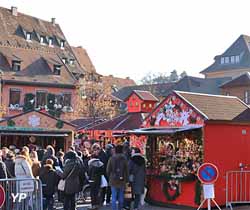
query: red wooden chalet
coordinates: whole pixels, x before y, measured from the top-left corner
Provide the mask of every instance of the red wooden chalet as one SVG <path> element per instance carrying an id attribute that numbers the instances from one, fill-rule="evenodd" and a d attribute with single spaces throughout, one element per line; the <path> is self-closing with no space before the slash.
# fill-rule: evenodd
<path id="1" fill-rule="evenodd" d="M 237 97 L 227 96 L 212 95 L 174 91 L 153 110 L 143 123 L 143 127 L 130 132 L 141 138 L 145 138 L 146 145 L 143 146 L 146 148 L 147 163 L 148 183 L 147 201 L 156 204 L 171 206 L 181 205 L 182 206 L 197 207 L 201 201 L 201 194 L 199 182 L 197 180 L 196 175 L 198 167 L 205 162 L 210 162 L 216 165 L 219 170 L 219 177 L 215 185 L 216 201 L 221 205 L 225 205 L 226 199 L 225 191 L 226 183 L 225 176 L 227 171 L 231 170 L 238 169 L 240 163 L 246 164 L 250 162 L 249 150 L 250 146 L 250 111 L 248 106 Z"/>
<path id="2" fill-rule="evenodd" d="M 145 118 L 155 107 L 158 100 L 154 95 L 147 91 L 141 91 L 135 90 L 124 100 L 127 105 L 127 110 L 129 111 L 125 114 L 120 115 L 112 119 L 87 128 L 79 131 L 88 135 L 88 139 L 103 140 L 106 142 L 111 142 L 115 143 L 118 141 L 123 141 L 123 137 L 125 137 L 128 131 L 141 127 L 142 123 Z"/>

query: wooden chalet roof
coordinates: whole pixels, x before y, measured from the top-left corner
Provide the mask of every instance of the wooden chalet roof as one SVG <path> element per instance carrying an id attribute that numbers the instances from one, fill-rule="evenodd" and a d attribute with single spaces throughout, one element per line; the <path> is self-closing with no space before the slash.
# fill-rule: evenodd
<path id="1" fill-rule="evenodd" d="M 138 128 L 142 125 L 143 119 L 143 114 L 141 113 L 127 113 L 116 117 L 112 119 L 99 124 L 91 127 L 87 129 L 94 130 L 130 130 Z"/>
<path id="2" fill-rule="evenodd" d="M 176 94 L 192 106 L 201 114 L 209 120 L 232 120 L 238 116 L 243 112 L 249 109 L 247 105 L 242 101 L 239 98 L 231 96 L 213 95 L 206 94 L 192 93 L 179 91 L 175 91 Z"/>

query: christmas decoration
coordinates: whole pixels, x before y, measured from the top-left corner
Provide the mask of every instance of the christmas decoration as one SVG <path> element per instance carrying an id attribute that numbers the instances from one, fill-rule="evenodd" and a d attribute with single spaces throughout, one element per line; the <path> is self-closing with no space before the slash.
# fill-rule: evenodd
<path id="1" fill-rule="evenodd" d="M 167 199 L 167 200 L 172 201 L 176 199 L 180 194 L 179 187 L 179 182 L 174 180 L 170 180 L 170 181 L 164 183 L 163 186 L 163 191 Z"/>
<path id="2" fill-rule="evenodd" d="M 10 120 L 7 121 L 7 126 L 14 127 L 15 125 L 15 121 L 14 121 L 10 119 Z"/>
<path id="3" fill-rule="evenodd" d="M 59 120 L 58 120 L 56 124 L 56 127 L 59 129 L 63 128 L 64 124 L 63 121 Z"/>

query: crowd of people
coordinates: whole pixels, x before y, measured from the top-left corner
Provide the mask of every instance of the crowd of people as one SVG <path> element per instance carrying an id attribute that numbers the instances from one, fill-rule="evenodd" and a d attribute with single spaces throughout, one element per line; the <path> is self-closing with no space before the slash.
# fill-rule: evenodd
<path id="1" fill-rule="evenodd" d="M 56 153 L 52 146 L 48 145 L 46 149 L 36 151 L 25 146 L 21 150 L 17 151 L 11 148 L 3 147 L 0 151 L 0 179 L 13 178 L 21 179 L 24 178 L 33 178 L 40 179 L 42 183 L 43 197 L 43 204 L 44 210 L 53 210 L 55 202 L 55 194 L 59 202 L 63 202 L 63 210 L 76 210 L 76 195 L 81 192 L 86 184 L 90 185 L 91 206 L 89 210 L 97 210 L 104 205 L 110 205 L 111 210 L 117 210 L 132 209 L 137 210 L 140 206 L 141 197 L 144 193 L 145 183 L 145 160 L 141 153 L 139 148 L 130 148 L 127 141 L 122 145 L 107 144 L 103 149 L 99 143 L 95 143 L 89 148 L 76 149 L 70 146 L 69 150 L 64 152 L 60 150 Z"/>

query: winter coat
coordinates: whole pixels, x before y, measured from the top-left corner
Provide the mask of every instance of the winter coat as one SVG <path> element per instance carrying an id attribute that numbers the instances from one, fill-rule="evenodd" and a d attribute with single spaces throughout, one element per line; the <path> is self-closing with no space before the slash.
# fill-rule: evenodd
<path id="1" fill-rule="evenodd" d="M 52 165 L 44 165 L 41 169 L 39 175 L 39 177 L 43 185 L 43 195 L 48 196 L 52 196 L 55 192 L 56 188 L 57 188 L 60 177 L 58 176 L 56 172 L 53 168 Z"/>
<path id="2" fill-rule="evenodd" d="M 133 155 L 132 156 L 129 162 L 129 173 L 133 178 L 132 185 L 132 189 L 134 194 L 142 194 L 144 193 L 145 179 L 146 172 L 145 163 L 145 158 L 140 154 L 137 153 Z"/>
<path id="3" fill-rule="evenodd" d="M 48 148 L 43 157 L 42 161 L 42 165 L 45 165 L 46 164 L 46 160 L 48 159 L 52 159 L 54 161 L 53 168 L 55 168 L 55 166 L 59 166 L 59 161 L 57 157 L 56 158 L 55 153 L 52 149 Z"/>
<path id="4" fill-rule="evenodd" d="M 126 158 L 125 155 L 121 154 L 116 154 L 109 159 L 106 172 L 109 179 L 109 183 L 111 186 L 119 188 L 124 187 L 128 180 L 128 163 Z M 115 173 L 114 172 L 115 166 L 118 162 L 120 162 L 119 163 L 123 169 L 123 179 L 121 180 L 117 180 L 113 177 L 115 177 Z"/>
<path id="5" fill-rule="evenodd" d="M 6 165 L 5 164 L 1 159 L 0 164 L 0 179 L 6 179 L 7 178 Z"/>
<path id="6" fill-rule="evenodd" d="M 15 164 L 15 174 L 16 178 L 33 178 L 32 170 L 31 167 L 25 157 L 25 156 L 20 155 L 16 157 Z"/>
<path id="7" fill-rule="evenodd" d="M 34 177 L 38 177 L 39 176 L 40 168 L 41 170 L 41 165 L 39 161 L 34 161 L 32 164 L 32 168 L 31 166 L 32 170 L 32 173 Z"/>
<path id="8" fill-rule="evenodd" d="M 94 182 L 97 186 L 99 185 L 100 187 L 101 181 L 101 176 L 104 175 L 104 165 L 102 161 L 100 159 L 96 158 L 93 158 L 88 161 L 88 170 L 89 180 L 90 182 Z"/>
<path id="9" fill-rule="evenodd" d="M 81 173 L 80 171 L 81 165 L 77 159 L 76 158 L 74 159 L 67 159 L 65 162 L 64 170 L 62 174 L 61 173 L 61 178 L 65 180 L 65 189 L 64 193 L 67 194 L 73 194 L 77 193 L 81 191 L 82 187 L 80 184 L 80 177 Z"/>
<path id="10" fill-rule="evenodd" d="M 8 178 L 14 178 L 15 176 L 15 162 L 14 158 L 7 158 L 4 162 L 6 166 L 6 169 Z"/>

